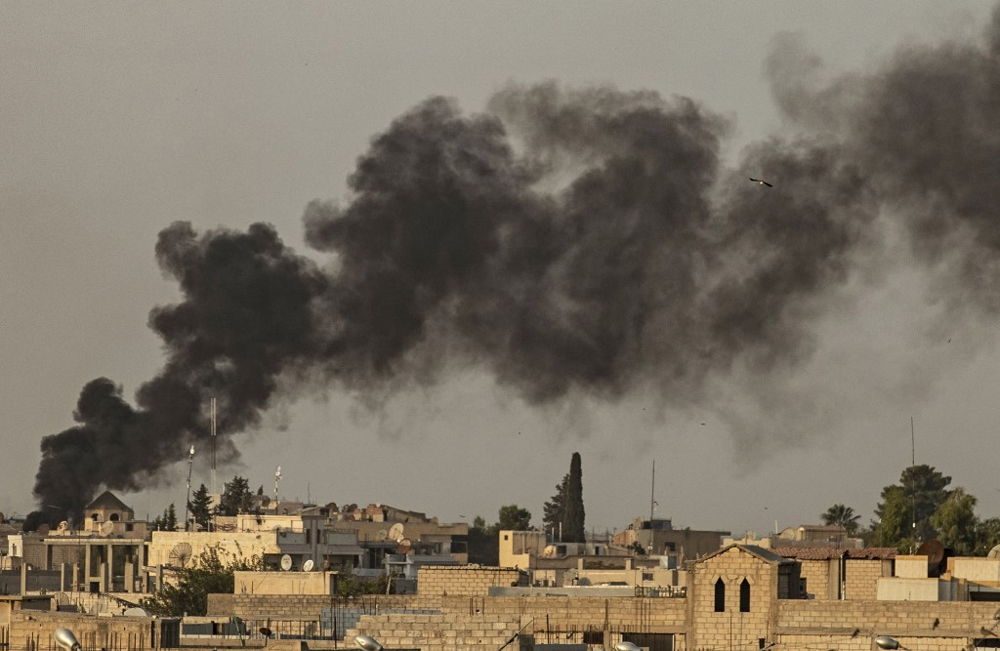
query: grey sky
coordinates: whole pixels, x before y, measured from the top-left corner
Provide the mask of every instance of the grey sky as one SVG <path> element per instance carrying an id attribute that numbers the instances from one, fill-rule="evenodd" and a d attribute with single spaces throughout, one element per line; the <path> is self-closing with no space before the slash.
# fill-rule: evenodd
<path id="1" fill-rule="evenodd" d="M 736 122 L 729 151 L 782 128 L 760 66 L 776 33 L 796 30 L 834 72 L 864 68 L 901 43 L 977 37 L 992 8 L 988 2 L 767 3 L 147 3 L 4 3 L 0 10 L 0 511 L 28 512 L 40 438 L 68 427 L 79 389 L 100 374 L 122 383 L 128 396 L 160 366 L 159 341 L 145 326 L 150 307 L 176 298 L 175 286 L 161 277 L 152 253 L 157 232 L 175 219 L 241 228 L 259 219 L 275 224 L 285 240 L 303 252 L 301 214 L 309 199 L 342 197 L 345 178 L 370 138 L 403 111 L 433 93 L 456 97 L 467 111 L 477 111 L 505 82 L 556 79 L 568 84 L 605 83 L 693 97 Z M 802 419 L 811 435 L 799 441 L 781 441 L 750 462 L 710 411 L 654 417 L 655 398 L 639 395 L 616 405 L 574 403 L 541 413 L 500 392 L 486 376 L 469 372 L 423 395 L 402 396 L 391 405 L 386 423 L 357 420 L 346 396 L 308 397 L 275 412 L 261 430 L 242 437 L 245 467 L 220 471 L 221 479 L 238 472 L 267 487 L 278 463 L 284 470 L 283 495 L 325 499 L 387 502 L 451 518 L 494 515 L 501 504 L 518 503 L 537 515 L 577 449 L 582 453 L 588 525 L 618 529 L 649 506 L 649 461 L 656 457 L 659 511 L 681 525 L 738 530 L 813 521 L 832 502 L 846 502 L 868 517 L 882 486 L 895 480 L 909 460 L 909 415 L 917 417 L 917 461 L 933 464 L 978 497 L 980 515 L 1000 514 L 996 421 L 1000 421 L 992 374 L 1000 362 L 995 335 L 977 323 L 956 323 L 951 345 L 930 345 L 925 335 L 941 308 L 924 302 L 925 280 L 901 259 L 894 272 L 874 283 L 859 279 L 844 290 L 843 307 L 818 322 L 818 351 L 806 368 L 789 379 L 789 390 L 802 397 L 802 413 L 747 412 L 749 398 L 719 387 L 719 400 L 754 418 Z M 126 498 L 141 515 L 183 501 L 183 482 Z"/>

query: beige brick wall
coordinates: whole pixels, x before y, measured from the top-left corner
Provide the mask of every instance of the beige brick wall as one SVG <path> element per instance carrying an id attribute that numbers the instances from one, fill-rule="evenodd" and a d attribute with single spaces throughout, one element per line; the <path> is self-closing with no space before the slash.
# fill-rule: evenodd
<path id="1" fill-rule="evenodd" d="M 512 569 L 474 565 L 465 566 L 425 566 L 418 569 L 417 590 L 419 595 L 463 595 L 472 596 L 487 595 L 490 587 L 518 585 L 520 574 L 516 569 Z"/>
<path id="2" fill-rule="evenodd" d="M 123 651 L 129 649 L 149 649 L 152 641 L 150 637 L 151 623 L 155 624 L 156 620 L 143 617 L 98 617 L 67 613 L 18 611 L 13 613 L 9 630 L 9 648 L 16 650 L 37 649 L 41 651 L 60 649 L 53 637 L 55 629 L 61 627 L 69 628 L 73 632 L 85 651 L 104 649 L 111 651 Z"/>
<path id="3" fill-rule="evenodd" d="M 981 628 L 993 626 L 996 603 L 980 602 L 917 602 L 780 600 L 777 606 L 777 631 L 781 637 L 820 635 L 835 636 L 840 642 L 832 648 L 852 648 L 850 640 L 864 638 L 869 646 L 874 636 L 881 634 L 891 635 L 901 642 L 903 646 L 916 649 L 960 649 L 971 637 L 982 637 Z M 915 643 L 909 644 L 906 639 Z"/>
<path id="4" fill-rule="evenodd" d="M 803 560 L 801 563 L 801 577 L 806 580 L 806 592 L 816 599 L 828 599 L 830 596 L 830 560 Z"/>
<path id="5" fill-rule="evenodd" d="M 845 578 L 845 598 L 851 600 L 876 600 L 878 579 L 882 575 L 882 560 L 857 559 L 853 560 L 848 559 L 846 563 Z"/>
<path id="6" fill-rule="evenodd" d="M 441 651 L 459 649 L 474 651 L 494 651 L 502 646 L 518 632 L 521 624 L 516 617 L 512 619 L 495 615 L 461 615 L 440 613 L 428 615 L 409 614 L 367 615 L 362 617 L 356 629 L 347 632 L 345 639 L 349 642 L 358 634 L 366 634 L 374 637 L 387 648 L 416 648 L 425 651 Z M 508 648 L 517 651 L 520 647 L 516 639 Z"/>
<path id="7" fill-rule="evenodd" d="M 771 626 L 770 618 L 777 593 L 777 565 L 768 563 L 736 547 L 701 562 L 694 577 L 693 588 L 689 594 L 693 635 L 690 641 L 691 649 L 722 648 L 744 649 L 757 648 L 759 638 L 769 638 Z M 739 612 L 740 584 L 745 578 L 750 582 L 750 612 Z M 715 584 L 720 577 L 725 582 L 725 612 L 715 612 Z"/>

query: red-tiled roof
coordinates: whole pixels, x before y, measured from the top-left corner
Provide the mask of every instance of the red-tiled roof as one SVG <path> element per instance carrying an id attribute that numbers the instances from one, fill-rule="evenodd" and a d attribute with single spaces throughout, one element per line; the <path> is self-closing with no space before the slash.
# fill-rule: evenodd
<path id="1" fill-rule="evenodd" d="M 861 549 L 851 549 L 847 550 L 847 557 L 850 559 L 874 559 L 885 560 L 894 559 L 897 554 L 897 549 L 889 547 L 868 547 Z"/>

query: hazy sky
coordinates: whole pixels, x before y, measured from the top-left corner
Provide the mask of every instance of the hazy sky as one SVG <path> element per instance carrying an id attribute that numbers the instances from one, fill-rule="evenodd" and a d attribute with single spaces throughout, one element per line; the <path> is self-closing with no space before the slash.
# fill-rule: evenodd
<path id="1" fill-rule="evenodd" d="M 158 338 L 145 326 L 150 307 L 177 299 L 176 285 L 162 277 L 152 254 L 158 231 L 175 220 L 189 220 L 198 228 L 272 222 L 287 242 L 305 253 L 301 216 L 310 199 L 344 197 L 346 178 L 370 139 L 396 116 L 430 95 L 449 95 L 473 113 L 506 83 L 554 79 L 571 86 L 599 83 L 693 98 L 735 122 L 726 152 L 783 129 L 761 67 L 773 38 L 783 31 L 797 32 L 834 73 L 866 69 L 906 43 L 978 39 L 992 8 L 988 2 L 848 2 L 244 3 L 41 3 L 4 0 L 0 10 L 0 511 L 24 514 L 33 508 L 31 494 L 41 437 L 68 428 L 81 385 L 100 374 L 122 383 L 128 396 L 162 364 Z M 619 529 L 649 508 L 650 462 L 656 458 L 658 515 L 672 517 L 676 525 L 739 531 L 812 522 L 834 501 L 851 505 L 868 520 L 882 486 L 895 481 L 910 459 L 910 415 L 916 418 L 917 462 L 931 463 L 979 498 L 979 515 L 1000 515 L 1000 405 L 994 388 L 1000 353 L 992 324 L 960 322 L 940 332 L 941 307 L 926 300 L 928 278 L 901 261 L 878 280 L 859 278 L 845 286 L 839 309 L 829 310 L 815 324 L 816 350 L 808 364 L 787 376 L 787 390 L 802 397 L 800 409 L 776 413 L 723 385 L 717 399 L 760 423 L 802 420 L 802 437 L 741 446 L 711 406 L 656 417 L 656 396 L 638 395 L 612 405 L 581 399 L 539 412 L 496 387 L 490 377 L 471 370 L 431 390 L 394 399 L 384 419 L 358 418 L 352 400 L 337 394 L 305 397 L 274 411 L 260 430 L 240 436 L 244 466 L 220 470 L 220 482 L 238 472 L 270 490 L 274 467 L 281 463 L 283 496 L 342 502 L 384 502 L 449 518 L 495 517 L 499 505 L 517 502 L 539 519 L 574 450 L 582 453 L 588 526 Z M 184 501 L 183 468 L 177 467 L 171 484 L 125 498 L 141 516 Z M 194 480 L 209 483 L 202 456 Z"/>

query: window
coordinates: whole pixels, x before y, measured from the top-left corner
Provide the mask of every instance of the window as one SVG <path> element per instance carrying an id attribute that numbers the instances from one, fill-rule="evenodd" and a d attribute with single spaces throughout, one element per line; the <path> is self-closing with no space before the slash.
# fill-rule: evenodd
<path id="1" fill-rule="evenodd" d="M 720 577 L 715 584 L 714 609 L 715 612 L 725 612 L 725 585 L 723 580 Z"/>
<path id="2" fill-rule="evenodd" d="M 604 645 L 604 631 L 587 630 L 583 632 L 583 644 L 590 645 Z"/>
<path id="3" fill-rule="evenodd" d="M 750 585 L 747 579 L 745 577 L 740 585 L 740 612 L 750 612 Z"/>
<path id="4" fill-rule="evenodd" d="M 110 521 L 114 521 L 115 522 L 119 521 L 119 514 L 117 513 L 112 513 L 110 516 Z"/>
<path id="5" fill-rule="evenodd" d="M 135 529 L 133 523 L 130 522 L 125 524 L 125 529 L 127 532 L 131 532 Z"/>

